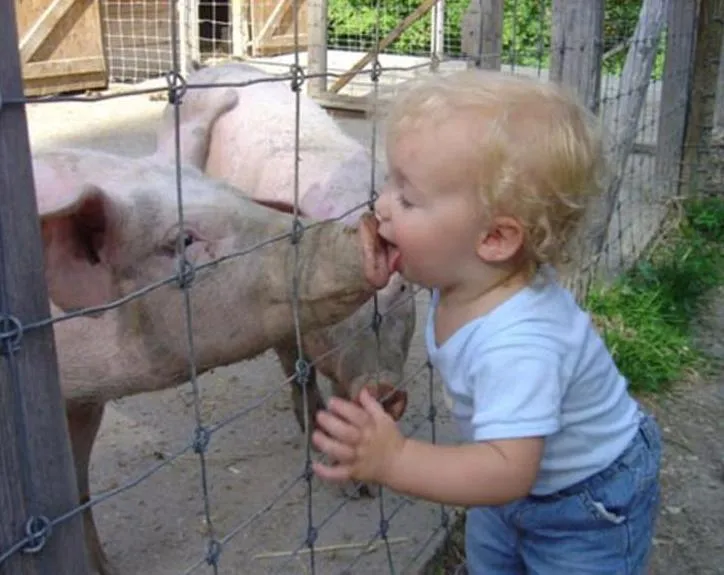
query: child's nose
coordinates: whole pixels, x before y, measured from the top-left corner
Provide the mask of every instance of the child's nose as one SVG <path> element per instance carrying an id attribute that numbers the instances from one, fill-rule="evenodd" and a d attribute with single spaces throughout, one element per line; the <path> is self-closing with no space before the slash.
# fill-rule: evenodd
<path id="1" fill-rule="evenodd" d="M 388 199 L 389 194 L 387 194 L 382 191 L 374 203 L 374 212 L 377 220 L 381 222 L 389 218 L 389 214 Z"/>

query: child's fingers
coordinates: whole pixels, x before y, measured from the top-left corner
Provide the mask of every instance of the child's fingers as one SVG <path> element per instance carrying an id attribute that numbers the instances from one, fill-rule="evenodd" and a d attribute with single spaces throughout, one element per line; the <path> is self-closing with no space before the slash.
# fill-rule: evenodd
<path id="1" fill-rule="evenodd" d="M 367 424 L 369 417 L 362 407 L 353 402 L 336 397 L 331 397 L 328 403 L 328 411 L 332 412 L 344 419 L 354 426 L 360 428 Z"/>
<path id="2" fill-rule="evenodd" d="M 352 463 L 356 458 L 355 449 L 328 436 L 322 432 L 317 430 L 312 435 L 312 442 L 317 449 L 333 459 L 341 463 Z"/>
<path id="3" fill-rule="evenodd" d="M 381 403 L 373 396 L 367 388 L 363 388 L 360 392 L 359 397 L 359 402 L 366 412 L 376 420 L 383 416 L 388 417 L 388 415 Z"/>
<path id="4" fill-rule="evenodd" d="M 356 444 L 360 438 L 360 434 L 358 429 L 344 420 L 329 412 L 325 411 L 318 411 L 316 418 L 318 426 L 324 430 L 329 435 L 347 444 Z"/>
<path id="5" fill-rule="evenodd" d="M 331 467 L 320 462 L 312 462 L 312 471 L 323 480 L 339 483 L 345 482 L 351 480 L 351 474 L 348 467 L 338 465 Z"/>

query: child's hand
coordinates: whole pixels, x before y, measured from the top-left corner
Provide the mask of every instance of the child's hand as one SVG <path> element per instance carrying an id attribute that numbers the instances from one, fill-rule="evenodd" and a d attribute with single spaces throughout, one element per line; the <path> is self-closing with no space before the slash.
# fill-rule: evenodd
<path id="1" fill-rule="evenodd" d="M 320 428 L 313 433 L 312 440 L 316 447 L 338 463 L 332 467 L 318 462 L 313 462 L 312 466 L 315 473 L 322 479 L 337 482 L 352 480 L 385 484 L 386 476 L 397 459 L 405 443 L 405 438 L 399 431 L 394 421 L 372 395 L 364 388 L 359 395 L 360 405 L 334 397 L 330 399 L 328 410 L 318 412 L 317 421 Z"/>

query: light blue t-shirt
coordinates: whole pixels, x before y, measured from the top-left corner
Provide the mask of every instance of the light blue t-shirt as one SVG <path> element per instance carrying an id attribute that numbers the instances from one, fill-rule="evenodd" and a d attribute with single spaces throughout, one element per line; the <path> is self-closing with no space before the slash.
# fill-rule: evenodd
<path id="1" fill-rule="evenodd" d="M 464 440 L 473 441 L 545 435 L 545 446 L 540 471 L 531 493 L 535 495 L 550 494 L 584 479 L 601 470 L 618 457 L 637 431 L 639 415 L 638 404 L 628 393 L 626 380 L 619 372 L 590 318 L 577 304 L 571 293 L 552 279 L 541 286 L 526 287 L 488 313 L 464 325 L 439 347 L 435 344 L 434 316 L 440 293 L 434 290 L 426 327 L 426 343 L 432 364 L 441 373 L 452 414 L 459 423 Z"/>

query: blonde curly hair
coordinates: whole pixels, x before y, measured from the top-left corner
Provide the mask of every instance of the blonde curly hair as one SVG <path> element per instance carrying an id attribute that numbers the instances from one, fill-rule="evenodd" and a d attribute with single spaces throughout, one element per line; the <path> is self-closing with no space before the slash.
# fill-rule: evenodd
<path id="1" fill-rule="evenodd" d="M 557 269 L 566 259 L 568 244 L 581 221 L 589 198 L 602 190 L 605 168 L 600 129 L 596 117 L 587 111 L 576 97 L 559 84 L 496 71 L 470 69 L 450 74 L 437 74 L 409 84 L 388 109 L 386 124 L 388 146 L 392 145 L 399 136 L 424 124 L 444 122 L 455 114 L 463 114 L 476 128 L 469 144 L 476 165 L 460 166 L 471 175 L 486 217 L 509 216 L 518 220 L 525 231 L 524 248 L 529 262 L 535 270 L 545 263 Z"/>

